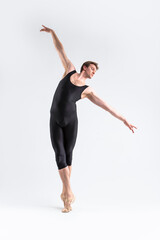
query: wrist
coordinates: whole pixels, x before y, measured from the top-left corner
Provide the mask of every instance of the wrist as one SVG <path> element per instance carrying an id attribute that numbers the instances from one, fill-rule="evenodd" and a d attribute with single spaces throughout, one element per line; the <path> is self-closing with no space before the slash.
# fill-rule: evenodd
<path id="1" fill-rule="evenodd" d="M 124 118 L 121 120 L 124 122 L 128 121 Z"/>

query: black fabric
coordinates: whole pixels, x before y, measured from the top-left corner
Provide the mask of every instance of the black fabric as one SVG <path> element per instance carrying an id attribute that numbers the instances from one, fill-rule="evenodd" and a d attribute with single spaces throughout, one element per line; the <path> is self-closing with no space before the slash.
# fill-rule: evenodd
<path id="1" fill-rule="evenodd" d="M 50 135 L 53 148 L 55 152 L 56 161 L 58 169 L 61 169 L 67 166 L 71 166 L 72 162 L 72 154 L 76 141 L 78 129 L 78 123 L 77 112 L 76 101 L 80 100 L 82 92 L 89 86 L 87 85 L 81 86 L 77 86 L 71 83 L 70 76 L 76 72 L 76 70 L 73 70 L 66 75 L 59 83 L 55 92 L 52 103 L 50 111 Z"/>

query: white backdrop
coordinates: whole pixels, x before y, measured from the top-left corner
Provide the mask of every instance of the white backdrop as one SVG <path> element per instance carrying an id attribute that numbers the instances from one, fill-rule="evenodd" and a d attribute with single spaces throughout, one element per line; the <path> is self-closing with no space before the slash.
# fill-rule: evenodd
<path id="1" fill-rule="evenodd" d="M 159 148 L 160 134 L 159 78 L 160 74 L 160 36 L 159 27 L 160 21 L 159 10 L 160 4 L 158 0 L 113 1 L 99 0 L 57 1 L 45 0 L 11 1 L 3 1 L 0 12 L 1 26 L 0 53 L 0 106 L 1 112 L 0 123 L 0 202 L 1 206 L 48 206 L 57 205 L 62 186 L 55 160 L 55 156 L 51 144 L 49 132 L 49 112 L 54 92 L 64 73 L 64 69 L 49 33 L 41 32 L 42 24 L 54 30 L 62 43 L 69 59 L 73 62 L 78 73 L 83 62 L 90 60 L 99 63 L 99 69 L 92 79 L 87 79 L 86 84 L 92 86 L 96 93 L 100 97 L 122 115 L 132 124 L 139 128 L 133 133 L 118 119 L 86 99 L 81 100 L 77 102 L 78 117 L 79 123 L 77 141 L 74 149 L 71 182 L 72 190 L 80 203 L 89 206 L 92 198 L 93 208 L 97 205 L 106 206 L 147 206 L 159 208 L 160 198 L 159 184 L 160 180 L 160 152 Z M 57 203 L 53 204 L 56 199 Z"/>

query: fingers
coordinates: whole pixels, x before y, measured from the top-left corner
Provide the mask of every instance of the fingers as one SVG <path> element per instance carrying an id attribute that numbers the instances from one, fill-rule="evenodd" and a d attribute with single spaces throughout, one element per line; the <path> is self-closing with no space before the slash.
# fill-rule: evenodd
<path id="1" fill-rule="evenodd" d="M 134 133 L 133 128 L 134 126 L 130 124 L 128 124 L 129 129 L 132 130 L 133 134 Z"/>
<path id="2" fill-rule="evenodd" d="M 129 126 L 131 126 L 137 129 L 138 128 L 132 125 Z"/>
<path id="3" fill-rule="evenodd" d="M 42 28 L 40 31 L 44 31 L 45 29 Z M 43 27 L 45 26 L 43 25 L 42 25 Z"/>
<path id="4" fill-rule="evenodd" d="M 136 129 L 138 128 L 130 124 L 129 127 L 132 131 L 134 134 L 134 132 L 133 128 L 137 128 Z"/>
<path id="5" fill-rule="evenodd" d="M 130 130 L 132 130 L 133 134 L 134 132 L 133 130 L 132 127 L 129 126 Z"/>
<path id="6" fill-rule="evenodd" d="M 124 122 L 126 126 L 128 126 L 131 131 L 132 129 L 133 134 L 134 132 L 133 128 L 135 128 L 137 129 L 137 127 L 133 126 L 135 125 L 130 124 L 126 121 L 127 122 Z"/>
<path id="7" fill-rule="evenodd" d="M 41 25 L 45 28 L 47 28 L 43 25 Z"/>
<path id="8" fill-rule="evenodd" d="M 39 31 L 46 31 L 47 29 L 48 28 L 43 25 L 42 26 L 45 28 L 43 30 L 43 28 Z"/>
<path id="9" fill-rule="evenodd" d="M 45 27 L 39 31 L 44 31 L 49 33 L 53 30 L 49 28 L 48 28 L 43 25 L 41 26 Z"/>
<path id="10" fill-rule="evenodd" d="M 134 133 L 133 129 L 131 127 L 132 132 Z"/>

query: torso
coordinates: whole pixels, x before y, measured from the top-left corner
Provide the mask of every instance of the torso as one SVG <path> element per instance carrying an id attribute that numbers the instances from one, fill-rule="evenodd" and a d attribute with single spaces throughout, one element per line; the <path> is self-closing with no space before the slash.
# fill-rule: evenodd
<path id="1" fill-rule="evenodd" d="M 66 125 L 74 119 L 78 118 L 77 117 L 77 111 L 76 102 L 81 99 L 85 97 L 85 90 L 90 86 L 86 85 L 84 85 L 78 86 L 77 84 L 75 85 L 71 80 L 70 82 L 70 78 L 75 72 L 76 74 L 76 70 L 71 70 L 73 71 L 68 72 L 59 82 L 56 89 L 54 94 L 50 111 L 52 115 L 58 124 L 65 126 Z"/>
<path id="2" fill-rule="evenodd" d="M 70 78 L 70 82 L 74 85 L 80 87 L 86 85 L 81 83 L 83 82 L 81 82 L 76 79 L 77 73 L 75 73 L 71 75 Z M 91 87 L 89 86 L 82 92 L 81 97 L 82 100 L 84 98 L 87 97 L 87 93 L 88 95 L 91 91 Z M 70 72 L 76 69 L 74 68 L 72 68 L 68 70 L 65 75 L 66 75 Z"/>

